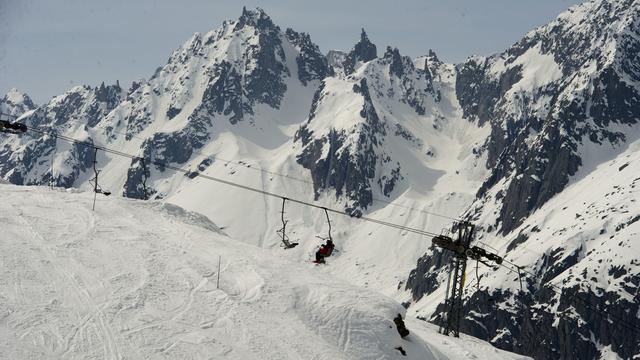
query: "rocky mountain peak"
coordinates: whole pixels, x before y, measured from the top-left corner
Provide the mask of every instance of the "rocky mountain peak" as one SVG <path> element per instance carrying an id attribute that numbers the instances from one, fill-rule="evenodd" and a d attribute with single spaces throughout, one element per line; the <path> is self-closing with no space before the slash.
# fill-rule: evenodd
<path id="1" fill-rule="evenodd" d="M 263 9 L 257 8 L 253 10 L 249 10 L 243 7 L 242 13 L 238 20 L 234 29 L 236 31 L 246 26 L 250 26 L 260 30 L 279 29 L 273 22 Z"/>
<path id="2" fill-rule="evenodd" d="M 368 36 L 363 28 L 362 28 L 359 42 L 355 44 L 354 48 L 347 54 L 345 61 L 343 64 L 345 70 L 345 74 L 349 75 L 354 72 L 356 67 L 358 63 L 365 63 L 372 60 L 377 58 L 377 50 L 376 45 L 369 40 Z"/>
<path id="3" fill-rule="evenodd" d="M 376 45 L 371 42 L 368 37 L 366 33 L 364 28 L 361 29 L 360 41 L 354 46 L 353 53 L 356 61 L 367 62 L 377 58 L 377 52 Z"/>
<path id="4" fill-rule="evenodd" d="M 632 40 L 634 33 L 638 34 L 639 24 L 640 3 L 633 0 L 593 0 L 571 7 L 548 24 L 531 31 L 521 40 L 503 54 L 506 64 L 513 62 L 531 48 L 538 45 L 541 54 L 550 54 L 560 66 L 565 75 L 578 71 L 592 63 L 601 68 L 613 64 L 622 51 L 622 57 L 626 57 L 625 44 Z"/>
<path id="5" fill-rule="evenodd" d="M 5 114 L 2 117 L 6 115 L 16 116 L 17 117 L 28 111 L 36 108 L 36 106 L 31 99 L 27 94 L 15 88 L 11 88 L 3 98 L 0 98 L 0 113 Z"/>
<path id="6" fill-rule="evenodd" d="M 25 93 L 21 91 L 16 88 L 11 88 L 3 98 L 2 101 L 8 103 L 15 105 L 23 105 L 32 110 L 35 106 L 31 98 Z"/>
<path id="7" fill-rule="evenodd" d="M 241 17 L 203 35 L 195 34 L 149 79 L 134 83 L 124 99 L 120 84 L 77 87 L 22 118 L 33 125 L 55 126 L 68 135 L 111 146 L 125 145 L 147 158 L 203 171 L 227 171 L 213 160 L 214 156 L 269 159 L 258 154 L 266 137 L 282 157 L 266 166 L 311 178 L 315 198 L 337 199 L 355 217 L 372 208 L 375 198 L 403 199 L 401 194 L 423 189 L 416 185 L 416 179 L 442 179 L 440 173 L 453 172 L 453 165 L 422 174 L 416 170 L 446 162 L 442 154 L 458 148 L 449 148 L 449 131 L 468 133 L 458 150 L 481 170 L 461 191 L 460 208 L 471 205 L 465 215 L 478 224 L 478 239 L 489 238 L 512 259 L 525 262 L 511 251 L 528 247 L 527 238 L 540 230 L 521 231 L 536 212 L 563 192 L 582 168 L 597 165 L 591 154 L 614 153 L 638 137 L 628 129 L 637 129 L 640 112 L 640 12 L 638 0 L 597 0 L 573 7 L 548 25 L 536 29 L 503 53 L 487 57 L 473 57 L 458 66 L 442 63 L 433 50 L 413 61 L 393 47 L 387 47 L 381 59 L 364 29 L 350 52 L 331 51 L 324 56 L 308 34 L 287 29 L 283 33 L 262 9 L 243 10 Z M 590 336 L 606 345 L 613 343 L 604 328 L 588 325 L 582 333 L 562 334 L 552 325 L 556 315 L 537 306 L 553 303 L 538 280 L 532 278 L 530 295 L 523 296 L 528 307 L 541 309 L 538 317 L 528 316 L 527 339 L 518 339 L 521 326 L 510 321 L 518 313 L 483 307 L 490 294 L 497 308 L 509 302 L 511 294 L 498 286 L 485 293 L 468 289 L 476 298 L 468 303 L 475 313 L 492 321 L 467 319 L 464 330 L 510 349 L 540 348 L 541 358 L 563 358 L 558 348 L 578 349 L 574 358 L 594 358 Z M 54 138 L 32 139 L 26 146 L 6 136 L 0 146 L 0 176 L 17 184 L 43 184 L 51 180 L 61 186 L 78 186 L 93 165 L 93 154 L 85 147 L 75 147 L 67 152 L 57 151 Z M 168 185 L 165 167 L 113 159 L 100 159 L 113 169 L 128 169 L 126 181 L 114 180 L 109 187 L 133 198 L 147 197 L 140 184 L 149 177 L 149 193 L 159 198 L 195 188 L 183 187 L 180 174 Z M 437 278 L 440 258 L 428 253 L 408 285 L 417 301 L 443 284 Z M 577 260 L 573 256 L 566 263 L 556 256 L 565 238 L 560 229 L 540 237 L 543 264 L 527 264 L 557 273 L 570 269 Z M 43 173 L 42 160 L 57 155 L 66 172 Z M 301 126 L 294 136 L 271 125 L 286 118 L 287 127 Z M 610 304 L 617 313 L 629 308 L 628 303 Z M 585 309 L 577 309 L 586 324 L 592 324 Z M 549 328 L 546 334 L 534 334 L 529 328 Z M 637 344 L 630 344 L 628 353 L 637 353 Z M 546 248 L 557 239 L 558 251 Z M 615 226 L 639 223 L 633 218 Z M 606 208 L 604 204 L 593 207 L 594 211 Z M 25 98 L 14 94 L 3 99 Z M 474 323 L 491 325 L 480 329 Z M 611 332 L 619 340 L 624 334 Z"/>
<path id="8" fill-rule="evenodd" d="M 119 84 L 119 80 L 113 85 L 107 85 L 106 87 L 103 81 L 99 87 L 95 88 L 95 92 L 96 100 L 100 102 L 106 102 L 104 103 L 113 102 L 118 102 L 123 91 Z"/>
<path id="9" fill-rule="evenodd" d="M 390 75 L 394 75 L 400 79 L 404 73 L 403 58 L 400 54 L 399 50 L 397 48 L 393 48 L 393 49 L 389 46 L 387 46 L 383 59 L 390 63 L 390 70 L 389 68 Z"/>
<path id="10" fill-rule="evenodd" d="M 306 86 L 309 81 L 316 80 L 322 80 L 329 72 L 329 67 L 327 59 L 321 52 L 318 46 L 314 43 L 312 41 L 309 34 L 303 32 L 299 33 L 288 27 L 285 32 L 286 39 L 300 52 L 296 58 L 296 62 L 298 66 L 298 77 L 302 84 Z"/>

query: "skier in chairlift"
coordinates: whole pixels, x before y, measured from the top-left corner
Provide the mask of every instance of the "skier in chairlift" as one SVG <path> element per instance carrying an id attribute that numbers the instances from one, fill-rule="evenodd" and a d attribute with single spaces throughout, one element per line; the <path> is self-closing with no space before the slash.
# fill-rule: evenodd
<path id="1" fill-rule="evenodd" d="M 323 263 L 325 262 L 324 258 L 330 256 L 332 253 L 335 247 L 331 239 L 328 239 L 326 243 L 322 245 L 321 246 L 316 253 L 316 263 Z"/>

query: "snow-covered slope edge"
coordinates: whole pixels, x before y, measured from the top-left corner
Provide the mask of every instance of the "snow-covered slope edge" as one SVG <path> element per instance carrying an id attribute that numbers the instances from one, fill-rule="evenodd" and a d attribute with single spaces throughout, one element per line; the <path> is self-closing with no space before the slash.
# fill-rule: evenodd
<path id="1" fill-rule="evenodd" d="M 536 275 L 523 274 L 524 294 L 520 294 L 520 286 L 517 275 L 503 268 L 493 271 L 481 265 L 479 269 L 480 287 L 476 288 L 475 262 L 468 268 L 465 312 L 467 316 L 462 326 L 464 332 L 480 337 L 491 338 L 491 342 L 503 347 L 514 347 L 516 351 L 530 354 L 536 358 L 597 358 L 604 355 L 607 348 L 623 358 L 630 358 L 637 353 L 639 321 L 635 315 L 640 311 L 640 282 L 637 238 L 640 233 L 640 204 L 637 199 L 640 186 L 640 141 L 636 141 L 624 152 L 612 160 L 601 164 L 589 175 L 574 183 L 535 212 L 509 236 L 481 235 L 477 244 L 503 256 Z M 428 317 L 442 301 L 444 288 L 420 299 L 410 310 L 412 314 Z M 442 274 L 430 273 L 428 279 L 443 281 Z M 569 341 L 571 345 L 553 349 L 551 345 Z M 419 271 L 413 275 L 417 277 L 427 275 Z M 564 290 L 560 294 L 554 286 Z"/>
<path id="2" fill-rule="evenodd" d="M 550 23 L 532 31 L 506 51 L 487 58 L 474 57 L 457 66 L 456 92 L 465 117 L 489 125 L 492 130 L 479 152 L 486 154 L 490 172 L 466 216 L 477 225 L 479 246 L 487 243 L 503 256 L 535 274 L 527 279 L 529 286 L 521 297 L 512 286 L 510 276 L 501 268 L 495 276 L 508 282 L 492 281 L 488 272 L 475 284 L 475 265 L 467 270 L 467 297 L 469 301 L 463 327 L 465 331 L 490 341 L 502 348 L 550 359 L 594 358 L 612 351 L 625 359 L 640 353 L 639 331 L 640 323 L 634 299 L 640 279 L 640 266 L 631 260 L 623 265 L 600 259 L 605 265 L 600 271 L 611 275 L 593 278 L 577 276 L 568 278 L 565 274 L 594 267 L 592 257 L 597 253 L 638 256 L 640 250 L 636 244 L 609 240 L 609 220 L 634 228 L 634 210 L 629 210 L 628 218 L 615 216 L 611 195 L 624 195 L 624 189 L 634 186 L 623 172 L 602 173 L 601 169 L 626 156 L 636 160 L 638 149 L 632 144 L 640 138 L 640 73 L 637 63 L 640 46 L 640 2 L 595 0 L 571 8 Z M 429 251 L 418 263 L 407 284 L 422 316 L 431 317 L 436 305 L 427 303 L 442 301 L 446 279 L 440 271 L 444 262 L 440 252 Z M 577 208 L 570 215 L 554 206 L 558 198 L 570 209 L 577 199 L 591 206 L 589 220 L 584 219 L 585 209 Z M 577 291 L 594 306 L 612 315 L 608 321 L 571 298 Z M 619 280 L 612 274 L 620 274 L 629 288 L 622 293 L 617 291 Z M 632 196 L 624 198 L 618 207 L 636 208 Z M 551 292 L 550 283 L 563 287 L 561 297 Z M 529 312 L 522 316 L 517 300 L 521 298 Z M 520 256 L 523 249 L 533 250 L 530 256 Z M 600 289 L 586 284 L 598 280 Z M 584 182 L 593 176 L 603 181 Z M 621 325 L 619 317 L 632 324 Z M 544 223 L 553 225 L 545 232 Z"/>
<path id="3" fill-rule="evenodd" d="M 9 359 L 98 357 L 107 359 L 160 357 L 165 358 L 292 359 L 312 358 L 351 359 L 392 359 L 401 357 L 395 347 L 402 346 L 407 353 L 406 359 L 435 359 L 471 357 L 476 359 L 523 358 L 493 348 L 489 345 L 469 338 L 445 342 L 424 322 L 410 320 L 408 325 L 419 333 L 402 341 L 393 326 L 392 317 L 404 311 L 399 304 L 384 296 L 352 286 L 325 274 L 312 264 L 302 264 L 275 256 L 272 252 L 229 239 L 208 218 L 184 210 L 174 205 L 118 199 L 99 200 L 95 213 L 91 211 L 91 194 L 50 190 L 43 188 L 0 185 L 0 218 L 3 225 L 3 240 L 0 245 L 0 357 Z M 217 289 L 217 262 L 221 259 L 220 285 Z"/>

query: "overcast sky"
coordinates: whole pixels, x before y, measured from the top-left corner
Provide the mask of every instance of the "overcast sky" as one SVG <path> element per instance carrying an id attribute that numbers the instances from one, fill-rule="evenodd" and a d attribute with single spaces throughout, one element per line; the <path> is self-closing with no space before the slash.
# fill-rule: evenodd
<path id="1" fill-rule="evenodd" d="M 150 76 L 157 67 L 165 63 L 170 53 L 195 32 L 204 32 L 217 27 L 226 19 L 238 19 L 243 2 L 226 0 L 0 0 L 0 94 L 12 87 L 25 91 L 39 104 L 77 84 L 115 83 L 116 79 L 125 87 L 133 80 Z M 324 0 L 320 1 L 286 0 L 248 1 L 243 3 L 250 8 L 258 6 L 264 9 L 281 28 L 290 27 L 298 31 L 308 32 L 324 53 L 331 49 L 350 49 L 359 38 L 360 28 L 364 27 L 381 52 L 387 44 L 398 47 L 403 55 L 418 56 L 433 48 L 442 60 L 457 63 L 474 54 L 487 55 L 503 50 L 518 40 L 528 31 L 549 21 L 567 8 L 583 1 L 577 0 L 361 0 Z"/>

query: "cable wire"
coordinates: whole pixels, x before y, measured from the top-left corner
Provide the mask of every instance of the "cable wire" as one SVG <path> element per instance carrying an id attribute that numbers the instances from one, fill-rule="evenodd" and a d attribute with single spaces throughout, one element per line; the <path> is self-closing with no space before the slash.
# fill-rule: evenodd
<path id="1" fill-rule="evenodd" d="M 278 198 L 282 198 L 286 197 L 289 201 L 302 205 L 320 209 L 337 214 L 354 218 L 413 233 L 423 236 L 436 236 L 439 234 L 423 230 L 409 227 L 365 216 L 356 216 L 341 210 L 334 209 L 270 192 L 207 175 L 196 173 L 196 176 L 202 178 L 264 195 Z M 605 312 L 593 307 L 591 303 L 576 294 L 568 295 L 572 299 L 576 299 L 580 301 L 595 314 L 598 314 L 610 322 L 612 318 L 628 329 L 640 332 L 640 328 L 615 315 Z M 120 151 L 101 146 L 97 146 L 92 142 L 79 140 L 63 135 L 57 134 L 57 138 L 70 142 L 99 149 L 108 153 L 132 159 L 139 159 L 143 160 L 143 158 Z M 192 174 L 189 170 L 174 166 L 155 159 L 152 163 L 157 166 L 186 174 Z M 537 275 L 504 258 L 503 261 L 517 268 L 521 271 L 534 277 L 537 277 Z M 546 283 L 541 285 L 549 285 L 549 288 L 557 294 L 562 295 L 563 288 L 552 283 Z M 43 134 L 50 132 L 32 127 L 27 127 L 28 130 Z M 511 272 L 518 273 L 516 270 L 503 264 L 497 264 L 507 269 Z M 439 214 L 431 213 L 431 215 L 457 220 L 454 218 Z"/>
<path id="2" fill-rule="evenodd" d="M 306 206 L 324 210 L 337 214 L 354 218 L 413 233 L 423 236 L 436 236 L 439 234 L 431 232 L 385 221 L 365 216 L 356 216 L 342 210 L 338 210 L 301 200 L 259 189 L 200 173 L 195 173 L 196 177 L 200 177 L 209 180 L 235 187 L 268 196 L 279 198 L 285 197 L 291 202 Z M 58 138 L 70 142 L 80 145 L 94 148 L 116 155 L 132 159 L 143 159 L 142 157 L 133 155 L 113 149 L 96 145 L 92 142 L 75 139 L 67 136 L 58 134 Z M 162 161 L 157 160 L 153 160 L 151 164 L 185 174 L 194 174 L 190 171 L 176 166 L 170 165 Z M 28 130 L 43 134 L 47 134 L 49 130 L 42 130 L 28 126 Z"/>
<path id="3" fill-rule="evenodd" d="M 209 155 L 197 150 L 192 150 L 193 153 L 229 164 L 233 164 L 256 171 L 293 180 L 311 185 L 313 185 L 313 182 L 293 176 L 280 173 L 268 170 L 238 161 L 230 160 L 222 158 L 216 155 Z M 372 201 L 382 203 L 393 206 L 419 212 L 436 217 L 456 221 L 461 221 L 460 218 L 439 214 L 421 209 L 395 203 L 394 202 L 374 197 L 373 196 Z M 131 135 L 112 129 L 108 129 L 103 126 L 96 126 L 96 127 L 119 135 L 126 136 L 140 140 L 145 141 L 146 139 L 136 135 Z"/>

